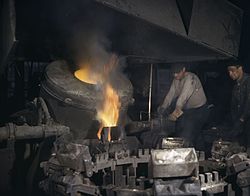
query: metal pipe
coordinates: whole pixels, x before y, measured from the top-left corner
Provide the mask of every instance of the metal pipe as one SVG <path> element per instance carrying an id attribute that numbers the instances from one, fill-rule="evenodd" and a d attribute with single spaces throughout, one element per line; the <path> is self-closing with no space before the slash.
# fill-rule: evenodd
<path id="1" fill-rule="evenodd" d="M 53 136 L 59 136 L 63 134 L 69 133 L 70 131 L 69 127 L 67 127 L 63 125 L 58 124 L 52 125 L 46 125 L 32 126 L 26 125 L 18 126 L 12 123 L 10 123 L 3 127 L 0 127 L 0 142 L 1 140 L 14 139 L 18 140 L 23 139 L 35 139 L 48 137 Z"/>
<path id="2" fill-rule="evenodd" d="M 152 120 L 151 119 L 151 111 L 152 97 L 152 84 L 153 72 L 152 74 L 153 70 L 153 64 L 151 64 L 150 67 L 150 77 L 149 92 L 149 96 L 148 111 L 148 121 Z"/>

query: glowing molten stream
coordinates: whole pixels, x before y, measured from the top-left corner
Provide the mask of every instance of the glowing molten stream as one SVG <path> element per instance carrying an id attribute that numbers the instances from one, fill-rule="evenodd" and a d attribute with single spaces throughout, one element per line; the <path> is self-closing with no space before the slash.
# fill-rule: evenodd
<path id="1" fill-rule="evenodd" d="M 101 135 L 103 127 L 109 127 L 108 135 L 108 141 L 111 141 L 111 131 L 110 133 L 111 128 L 110 127 L 117 126 L 117 124 L 119 116 L 119 112 L 121 104 L 119 100 L 119 97 L 117 93 L 112 87 L 111 85 L 107 83 L 104 87 L 104 101 L 101 109 L 97 111 L 97 118 L 100 120 L 101 124 L 101 125 L 97 134 L 98 138 L 101 139 Z"/>

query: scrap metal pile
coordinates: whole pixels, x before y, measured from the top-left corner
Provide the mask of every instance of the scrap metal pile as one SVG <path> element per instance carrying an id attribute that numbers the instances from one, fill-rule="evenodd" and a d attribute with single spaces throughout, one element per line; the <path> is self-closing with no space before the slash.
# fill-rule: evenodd
<path id="1" fill-rule="evenodd" d="M 138 149 L 133 152 L 126 148 L 126 141 L 116 141 L 117 143 L 110 142 L 107 151 L 92 154 L 91 152 L 102 149 L 102 143 L 98 143 L 93 146 L 86 143 L 86 141 L 78 141 L 78 143 L 72 142 L 66 144 L 56 143 L 55 152 L 50 160 L 41 164 L 47 177 L 40 185 L 45 190 L 49 193 L 61 193 L 73 195 L 81 194 L 100 195 L 126 195 L 130 194 L 137 195 L 188 195 L 201 195 L 201 189 L 199 181 L 198 168 L 198 159 L 194 149 L 190 148 L 164 149 Z M 116 149 L 109 151 L 112 145 L 116 145 Z"/>
<path id="2" fill-rule="evenodd" d="M 205 192 L 211 195 L 219 193 L 225 193 L 230 194 L 234 193 L 231 184 L 224 181 L 221 177 L 226 177 L 217 171 L 207 171 L 204 173 L 200 173 L 199 162 L 204 162 L 204 153 L 200 152 L 196 152 L 194 148 L 184 148 L 179 146 L 181 142 L 181 138 L 164 138 L 162 144 L 163 148 L 159 149 L 139 149 L 129 150 L 127 144 L 126 140 L 121 141 L 114 141 L 104 144 L 99 141 L 80 140 L 72 142 L 68 142 L 70 137 L 65 136 L 55 142 L 55 150 L 51 157 L 48 161 L 41 163 L 41 167 L 43 168 L 47 178 L 40 183 L 40 187 L 48 193 L 52 195 L 153 195 L 200 195 Z M 115 150 L 111 147 L 115 145 Z M 131 140 L 128 136 L 127 140 Z"/>
<path id="3" fill-rule="evenodd" d="M 164 138 L 160 149 L 139 149 L 129 150 L 128 144 L 129 136 L 126 140 L 114 141 L 105 144 L 99 141 L 81 140 L 69 142 L 71 136 L 61 136 L 55 143 L 55 147 L 54 152 L 49 160 L 41 163 L 46 178 L 40 183 L 40 187 L 51 195 L 146 195 L 201 195 L 205 193 L 209 195 L 214 195 L 220 193 L 223 195 L 241 195 L 245 196 L 249 195 L 250 175 L 250 160 L 238 145 L 233 143 L 221 141 L 215 141 L 212 150 L 212 157 L 206 161 L 203 152 L 198 152 L 193 148 L 183 147 L 184 141 L 180 138 Z M 232 152 L 231 148 L 238 149 L 238 153 L 228 156 Z M 221 155 L 219 160 L 218 158 L 219 153 Z"/>

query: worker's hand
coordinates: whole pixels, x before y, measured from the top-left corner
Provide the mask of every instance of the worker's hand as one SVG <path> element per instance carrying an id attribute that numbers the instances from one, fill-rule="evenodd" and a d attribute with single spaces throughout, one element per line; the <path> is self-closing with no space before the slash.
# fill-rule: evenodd
<path id="1" fill-rule="evenodd" d="M 157 108 L 157 112 L 159 115 L 163 115 L 165 110 L 166 109 L 162 106 L 160 106 Z"/>
<path id="2" fill-rule="evenodd" d="M 177 119 L 177 117 L 172 113 L 168 116 L 168 120 L 172 121 L 176 121 Z"/>
<path id="3" fill-rule="evenodd" d="M 168 116 L 168 119 L 172 121 L 176 121 L 183 113 L 183 111 L 177 108 Z"/>

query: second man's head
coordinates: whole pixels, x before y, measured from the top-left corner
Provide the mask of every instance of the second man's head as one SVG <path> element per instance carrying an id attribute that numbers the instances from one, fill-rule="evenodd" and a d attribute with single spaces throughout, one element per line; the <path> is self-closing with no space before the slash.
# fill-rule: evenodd
<path id="1" fill-rule="evenodd" d="M 228 72 L 229 75 L 232 80 L 239 80 L 243 77 L 243 73 L 244 74 L 242 65 L 239 63 L 235 63 L 233 64 L 229 64 L 227 68 Z"/>

